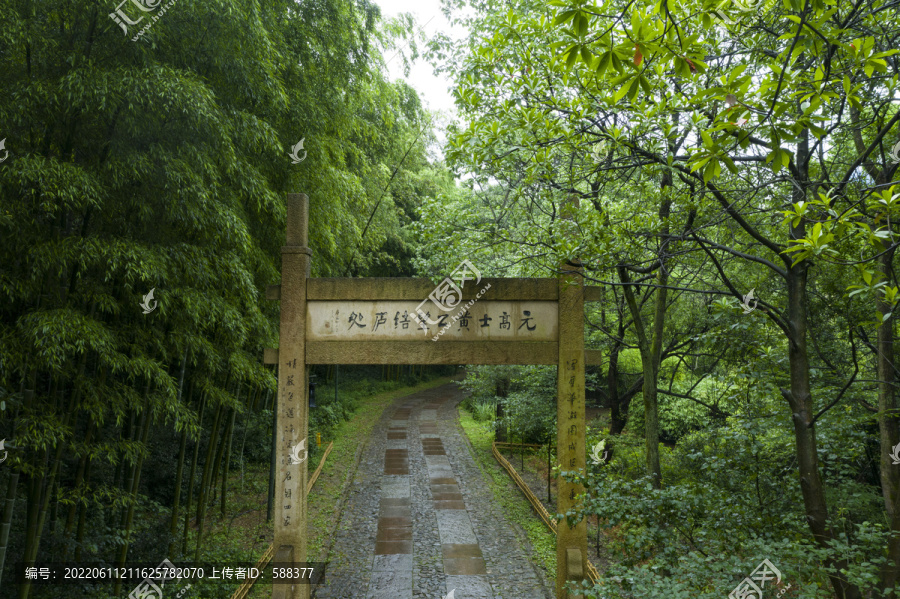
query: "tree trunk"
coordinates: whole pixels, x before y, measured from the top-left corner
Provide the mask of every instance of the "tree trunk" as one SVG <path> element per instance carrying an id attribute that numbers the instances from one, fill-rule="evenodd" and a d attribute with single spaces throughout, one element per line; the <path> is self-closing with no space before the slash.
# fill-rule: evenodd
<path id="1" fill-rule="evenodd" d="M 877 363 L 879 412 L 880 454 L 880 478 L 885 507 L 889 520 L 893 519 L 894 514 L 897 510 L 898 493 L 900 493 L 900 471 L 892 463 L 890 456 L 892 449 L 900 440 L 900 429 L 898 429 L 897 410 L 894 392 L 895 383 L 893 341 L 894 334 L 893 329 L 894 318 L 890 317 L 877 328 Z M 894 249 L 881 255 L 878 259 L 878 268 L 889 286 L 893 284 L 891 265 Z M 892 306 L 879 299 L 877 309 L 883 315 L 891 312 Z"/>
<path id="2" fill-rule="evenodd" d="M 117 562 L 117 566 L 121 568 L 125 566 L 133 527 L 133 520 L 135 504 L 137 504 L 140 479 L 144 459 L 144 455 L 140 455 L 132 472 L 130 493 L 131 497 L 131 501 L 127 509 L 127 512 L 124 529 L 124 536 L 125 540 L 120 549 Z M 147 402 L 146 412 L 143 418 L 143 428 L 140 434 L 140 443 L 146 447 L 152 418 L 149 402 Z M 120 595 L 122 583 L 122 578 L 117 578 L 115 585 L 114 595 Z M 149 396 L 149 385 L 148 383 L 145 398 Z"/>
<path id="3" fill-rule="evenodd" d="M 197 515 L 197 523 L 198 527 L 194 561 L 199 561 L 199 556 L 201 547 L 208 494 L 208 487 L 210 482 L 214 453 L 219 426 L 224 408 L 220 405 L 217 410 L 216 416 L 208 445 L 202 480 L 198 498 Z"/>
<path id="4" fill-rule="evenodd" d="M 202 428 L 205 405 L 205 393 L 201 393 L 198 420 L 200 431 L 196 442 L 194 446 L 190 472 L 188 479 L 188 495 L 185 507 L 184 520 L 184 527 L 181 552 L 181 556 L 187 554 L 187 541 L 189 526 L 189 519 L 194 492 L 195 476 L 202 436 Z"/>
<path id="5" fill-rule="evenodd" d="M 227 482 L 229 470 L 232 442 L 234 423 L 237 410 L 233 408 L 228 424 L 226 434 L 227 444 L 224 457 L 221 492 L 220 505 L 220 512 L 223 519 L 225 515 L 226 500 Z"/>
<path id="6" fill-rule="evenodd" d="M 809 367 L 807 345 L 806 285 L 809 262 L 804 261 L 790 268 L 787 278 L 788 290 L 788 323 L 791 333 L 789 341 L 790 389 L 781 389 L 782 394 L 791 406 L 801 486 L 807 522 L 817 543 L 825 549 L 835 536 L 828 523 L 828 513 L 823 482 L 819 473 L 815 425 L 811 422 L 815 415 L 809 379 Z M 859 589 L 843 580 L 839 575 L 829 575 L 837 599 L 857 599 L 861 597 Z M 848 567 L 847 559 L 825 558 L 825 564 L 841 570 Z"/>
<path id="7" fill-rule="evenodd" d="M 176 474 L 172 511 L 170 523 L 169 540 L 167 555 L 171 557 L 173 555 L 177 534 L 177 527 L 181 493 L 183 480 L 184 462 L 188 432 L 187 425 L 182 432 L 179 449 L 178 464 Z M 179 385 L 178 396 L 178 403 L 181 401 L 187 352 L 185 352 L 185 360 L 183 360 Z M 193 395 L 193 383 L 188 395 L 188 404 L 189 406 Z"/>
<path id="8" fill-rule="evenodd" d="M 508 429 L 501 423 L 505 415 L 503 404 L 503 399 L 507 397 L 510 383 L 510 379 L 504 375 L 496 382 L 495 389 L 495 394 L 498 399 L 496 406 L 496 421 L 497 425 L 495 431 L 495 442 L 507 442 L 508 438 Z"/>
<path id="9" fill-rule="evenodd" d="M 637 333 L 643 373 L 643 392 L 647 473 L 652 477 L 653 488 L 661 488 L 661 467 L 659 453 L 659 433 L 657 384 L 666 312 L 668 274 L 665 257 L 669 241 L 668 218 L 671 206 L 671 201 L 666 194 L 670 182 L 667 177 L 663 182 L 663 198 L 661 202 L 659 213 L 663 224 L 661 230 L 660 264 L 657 274 L 658 287 L 655 292 L 655 305 L 652 338 L 648 338 L 639 308 L 636 302 L 627 271 L 624 265 L 619 266 L 619 277 L 624 285 L 623 290 Z"/>
<path id="10" fill-rule="evenodd" d="M 27 533 L 23 561 L 27 563 L 36 561 L 48 508 L 64 451 L 67 445 L 64 441 L 57 444 L 51 465 L 49 448 L 44 452 L 43 467 L 38 470 L 45 473 L 41 476 L 29 477 L 29 485 L 27 519 Z M 75 391 L 62 419 L 62 427 L 67 428 L 72 419 L 73 413 L 79 394 Z M 30 580 L 26 580 L 19 588 L 19 599 L 27 599 L 30 593 L 31 585 Z M 49 466 L 49 474 L 46 472 Z"/>
<path id="11" fill-rule="evenodd" d="M 82 550 L 84 538 L 86 520 L 87 504 L 83 502 L 79 509 L 78 523 L 76 531 L 75 546 L 75 551 L 74 558 L 75 562 L 80 562 L 82 557 Z M 87 463 L 84 477 L 85 485 L 89 485 L 92 461 L 90 459 Z"/>
<path id="12" fill-rule="evenodd" d="M 0 522 L 0 586 L 2 586 L 2 577 L 6 554 L 12 517 L 14 511 L 19 471 L 14 469 L 10 474 L 7 489 L 2 518 Z"/>
<path id="13" fill-rule="evenodd" d="M 90 455 L 86 454 L 80 459 L 73 488 L 78 492 L 79 487 L 81 487 L 90 461 Z M 68 511 L 64 528 L 64 538 L 69 539 L 71 536 L 72 530 L 75 524 L 79 504 L 74 502 Z M 94 422 L 91 419 L 85 437 L 85 445 L 90 445 L 93 434 L 96 429 Z M 69 560 L 69 545 L 67 544 L 64 553 L 63 561 Z"/>
<path id="14" fill-rule="evenodd" d="M 211 476 L 208 487 L 212 492 L 212 497 L 206 497 L 214 505 L 217 498 L 218 480 L 227 439 L 229 431 L 226 422 L 230 424 L 231 420 L 231 416 L 229 414 L 228 421 L 223 420 L 222 424 L 224 428 L 221 435 L 215 455 L 211 472 Z M 232 408 L 231 413 L 235 411 Z"/>
<path id="15" fill-rule="evenodd" d="M 627 415 L 628 405 L 622 405 L 620 396 L 618 390 L 618 361 L 620 349 L 620 343 L 615 343 L 609 357 L 609 365 L 607 373 L 607 386 L 610 405 L 610 435 L 619 435 L 623 430 L 627 422 Z"/>

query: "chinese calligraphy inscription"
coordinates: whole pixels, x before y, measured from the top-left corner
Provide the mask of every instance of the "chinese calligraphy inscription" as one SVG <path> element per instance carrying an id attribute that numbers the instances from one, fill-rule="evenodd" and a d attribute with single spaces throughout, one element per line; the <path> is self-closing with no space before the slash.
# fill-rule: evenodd
<path id="1" fill-rule="evenodd" d="M 542 301 L 480 301 L 458 314 L 438 314 L 432 324 L 416 323 L 412 317 L 416 308 L 415 302 L 405 301 L 309 301 L 307 305 L 307 339 L 311 341 L 339 340 L 352 341 L 426 340 L 443 331 L 442 339 L 463 340 L 555 341 L 557 337 L 558 315 L 556 302 Z"/>

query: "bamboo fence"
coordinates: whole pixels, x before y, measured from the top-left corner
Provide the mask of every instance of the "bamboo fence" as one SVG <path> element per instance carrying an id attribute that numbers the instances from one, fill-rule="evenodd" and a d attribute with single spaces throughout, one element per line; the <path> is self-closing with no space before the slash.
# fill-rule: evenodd
<path id="1" fill-rule="evenodd" d="M 500 452 L 499 448 L 510 449 L 527 447 L 534 448 L 540 448 L 544 445 L 504 443 L 492 442 L 492 453 L 498 462 L 516 483 L 520 489 L 539 516 L 552 532 L 556 535 L 557 527 L 555 520 L 549 513 L 540 501 L 506 458 Z M 600 577 L 598 572 L 588 558 L 587 563 L 587 574 L 592 583 L 596 584 Z"/>

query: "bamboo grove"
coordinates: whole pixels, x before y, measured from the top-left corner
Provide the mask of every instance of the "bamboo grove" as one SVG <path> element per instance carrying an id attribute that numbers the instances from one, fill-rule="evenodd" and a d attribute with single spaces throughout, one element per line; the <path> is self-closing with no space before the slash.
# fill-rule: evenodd
<path id="1" fill-rule="evenodd" d="M 38 588 L 15 583 L 14 564 L 37 560 L 71 560 L 112 564 L 169 558 L 201 559 L 206 553 L 203 524 L 209 510 L 225 510 L 230 463 L 248 441 L 265 446 L 270 434 L 264 414 L 273 409 L 274 372 L 261 365 L 263 347 L 277 347 L 277 305 L 265 300 L 264 287 L 278 282 L 287 192 L 315 190 L 311 213 L 311 243 L 316 256 L 313 276 L 411 273 L 409 235 L 403 228 L 415 215 L 415 201 L 450 180 L 432 173 L 424 152 L 431 135 L 430 120 L 410 87 L 385 80 L 383 51 L 410 53 L 403 45 L 412 32 L 410 20 L 383 21 L 375 4 L 360 1 L 175 3 L 136 43 L 109 16 L 115 5 L 78 0 L 62 5 L 4 0 L 0 45 L 0 134 L 8 154 L 0 165 L 0 434 L 10 455 L 0 466 L 0 596 L 40 596 Z M 304 161 L 291 161 L 290 149 L 305 141 Z M 253 449 L 266 461 L 268 446 Z"/>

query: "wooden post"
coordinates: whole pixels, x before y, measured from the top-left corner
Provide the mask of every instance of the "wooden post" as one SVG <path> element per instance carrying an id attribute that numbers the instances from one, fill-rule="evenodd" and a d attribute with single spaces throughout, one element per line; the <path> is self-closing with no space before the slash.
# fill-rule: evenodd
<path id="1" fill-rule="evenodd" d="M 561 471 L 585 470 L 586 464 L 585 435 L 586 431 L 585 409 L 584 296 L 583 280 L 580 264 L 570 262 L 562 265 L 559 280 L 558 331 L 557 444 L 557 457 Z M 572 529 L 564 519 L 557 524 L 557 569 L 556 592 L 557 599 L 571 599 L 565 588 L 566 581 L 581 582 L 587 569 L 587 527 L 584 519 Z M 584 492 L 583 486 L 570 483 L 560 478 L 557 499 L 558 513 L 564 514 L 575 506 L 577 495 Z"/>
<path id="2" fill-rule="evenodd" d="M 293 563 L 306 561 L 307 484 L 308 434 L 308 387 L 305 351 L 306 337 L 306 312 L 307 280 L 310 274 L 311 252 L 308 247 L 308 197 L 304 194 L 287 194 L 287 227 L 286 244 L 282 249 L 282 267 L 278 387 L 276 436 L 278 440 L 278 468 L 275 497 L 275 534 L 274 545 L 279 548 L 279 555 L 290 555 Z M 310 592 L 309 584 L 273 585 L 273 599 L 308 599 Z M 296 465 L 291 458 L 292 450 L 303 462 Z"/>

